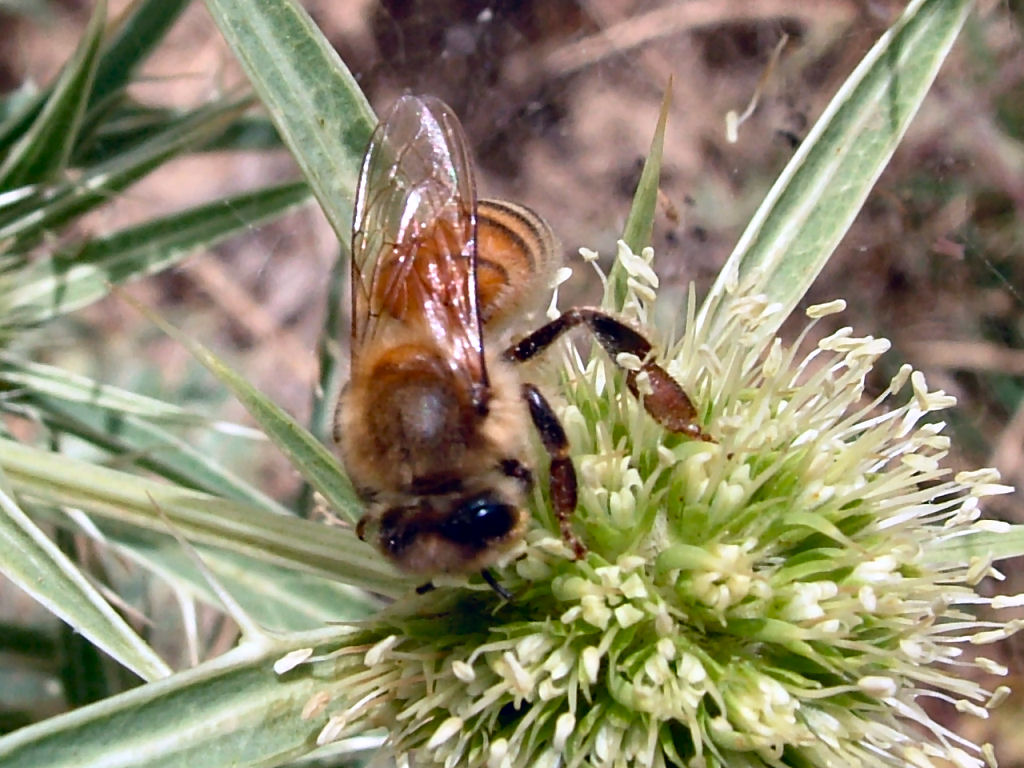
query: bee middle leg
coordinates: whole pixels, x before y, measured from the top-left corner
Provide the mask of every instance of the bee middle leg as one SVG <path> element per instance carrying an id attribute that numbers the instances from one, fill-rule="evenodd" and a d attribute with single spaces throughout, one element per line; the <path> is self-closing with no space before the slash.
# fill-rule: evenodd
<path id="1" fill-rule="evenodd" d="M 644 336 L 621 321 L 596 308 L 578 307 L 568 310 L 507 349 L 504 353 L 505 359 L 515 362 L 523 362 L 546 350 L 560 335 L 579 325 L 585 325 L 614 361 L 622 353 L 632 354 L 641 360 L 640 370 L 626 370 L 627 385 L 634 396 L 641 400 L 648 413 L 666 429 L 709 442 L 715 441 L 702 431 L 699 424 L 697 411 L 689 397 L 678 383 L 659 365 L 651 359 L 652 345 Z M 640 373 L 645 373 L 650 389 L 641 398 L 637 378 Z"/>
<path id="2" fill-rule="evenodd" d="M 569 454 L 569 442 L 563 427 L 554 411 L 537 387 L 525 382 L 522 386 L 522 395 L 528 406 L 532 420 L 537 429 L 543 444 L 550 457 L 549 490 L 552 503 L 563 540 L 573 551 L 575 559 L 581 559 L 586 555 L 587 549 L 571 529 L 571 518 L 577 506 L 577 476 Z"/>

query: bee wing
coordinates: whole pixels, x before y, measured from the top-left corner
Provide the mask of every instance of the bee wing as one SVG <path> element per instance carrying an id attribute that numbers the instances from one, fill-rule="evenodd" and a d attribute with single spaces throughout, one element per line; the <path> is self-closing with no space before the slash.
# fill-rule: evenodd
<path id="1" fill-rule="evenodd" d="M 364 159 L 357 190 L 352 243 L 352 353 L 354 361 L 365 347 L 397 324 L 426 330 L 444 354 L 454 372 L 465 379 L 472 392 L 484 398 L 487 384 L 476 283 L 476 208 L 475 185 L 466 139 L 456 116 L 447 105 L 435 98 L 406 95 L 399 99 L 386 119 L 375 130 Z"/>

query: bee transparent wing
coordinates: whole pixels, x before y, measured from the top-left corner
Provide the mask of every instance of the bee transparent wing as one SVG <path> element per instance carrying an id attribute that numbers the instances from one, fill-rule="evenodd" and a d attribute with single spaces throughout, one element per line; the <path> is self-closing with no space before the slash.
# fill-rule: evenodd
<path id="1" fill-rule="evenodd" d="M 473 392 L 485 396 L 487 383 L 476 289 L 476 203 L 473 171 L 462 128 L 452 110 L 439 99 L 406 95 L 399 99 L 388 116 L 375 130 L 362 165 L 356 199 L 352 246 L 352 356 L 356 359 L 364 347 L 396 325 L 427 330 L 458 376 L 466 377 Z"/>

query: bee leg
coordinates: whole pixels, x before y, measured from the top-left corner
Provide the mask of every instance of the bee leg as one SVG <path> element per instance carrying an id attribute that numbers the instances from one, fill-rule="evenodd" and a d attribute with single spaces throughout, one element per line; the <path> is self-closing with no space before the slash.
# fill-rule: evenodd
<path id="1" fill-rule="evenodd" d="M 550 496 L 563 540 L 573 551 L 576 559 L 584 558 L 587 550 L 573 532 L 570 519 L 575 510 L 577 502 L 577 479 L 574 467 L 569 456 L 569 444 L 566 434 L 553 409 L 537 388 L 531 384 L 525 382 L 522 386 L 522 395 L 528 406 L 532 420 L 537 429 L 543 444 L 550 457 L 549 484 Z"/>
<path id="2" fill-rule="evenodd" d="M 507 601 L 511 602 L 513 597 L 511 593 L 502 585 L 498 582 L 489 569 L 481 569 L 481 575 L 484 580 L 499 596 Z M 423 595 L 437 588 L 432 581 L 429 581 L 416 587 L 415 590 L 416 594 Z"/>
<path id="3" fill-rule="evenodd" d="M 631 354 L 642 360 L 640 369 L 626 371 L 627 385 L 634 396 L 641 400 L 652 417 L 668 430 L 686 434 L 696 439 L 713 442 L 713 438 L 702 432 L 697 420 L 697 411 L 689 397 L 676 381 L 660 366 L 651 359 L 652 345 L 643 335 L 603 311 L 585 307 L 570 309 L 513 345 L 504 352 L 505 359 L 515 362 L 523 362 L 544 351 L 563 333 L 579 325 L 585 325 L 614 361 L 621 354 Z M 640 373 L 644 373 L 649 385 L 642 398 L 637 381 Z"/>
<path id="4" fill-rule="evenodd" d="M 370 521 L 370 515 L 364 514 L 357 522 L 355 530 L 357 535 L 360 540 L 365 542 L 367 538 L 367 532 L 366 528 Z"/>
<path id="5" fill-rule="evenodd" d="M 481 570 L 481 575 L 484 580 L 491 588 L 497 594 L 506 601 L 511 602 L 513 598 L 512 594 L 502 585 L 499 583 L 489 569 L 485 568 Z"/>

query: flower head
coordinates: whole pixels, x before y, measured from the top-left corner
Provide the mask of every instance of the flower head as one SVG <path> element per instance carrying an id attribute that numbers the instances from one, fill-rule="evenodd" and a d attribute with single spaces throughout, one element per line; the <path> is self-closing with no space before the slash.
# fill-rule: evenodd
<path id="1" fill-rule="evenodd" d="M 1011 604 L 1015 599 L 985 599 L 974 587 L 983 576 L 995 574 L 990 562 L 965 560 L 953 544 L 992 524 L 979 518 L 980 499 L 1007 490 L 993 469 L 951 475 L 942 463 L 950 442 L 931 415 L 954 404 L 943 392 L 929 390 L 923 376 L 904 367 L 880 396 L 865 402 L 865 379 L 888 342 L 842 330 L 825 338 L 804 358 L 776 338 L 765 347 L 755 331 L 779 309 L 739 287 L 726 338 L 704 339 L 690 299 L 686 334 L 660 357 L 697 404 L 714 444 L 665 433 L 627 391 L 622 374 L 601 352 L 586 357 L 567 345 L 561 373 L 562 413 L 581 482 L 576 528 L 591 551 L 583 561 L 571 560 L 540 489 L 533 514 L 540 523 L 500 577 L 515 601 L 501 606 L 485 588 L 446 587 L 396 603 L 358 632 L 365 644 L 315 661 L 327 665 L 323 742 L 383 724 L 395 754 L 414 755 L 417 766 L 632 766 L 931 765 L 934 757 L 962 766 L 983 766 L 990 752 L 960 738 L 930 717 L 919 701 L 932 696 L 978 716 L 1006 689 L 986 690 L 962 674 L 971 668 L 1005 674 L 993 661 L 961 658 L 963 645 L 997 641 L 1018 627 L 980 622 L 968 610 L 979 604 Z M 650 249 L 636 255 L 620 243 L 617 268 L 626 274 L 626 302 L 614 310 L 641 326 L 650 324 L 657 285 Z M 841 301 L 808 309 L 811 328 L 817 318 L 843 309 Z"/>

